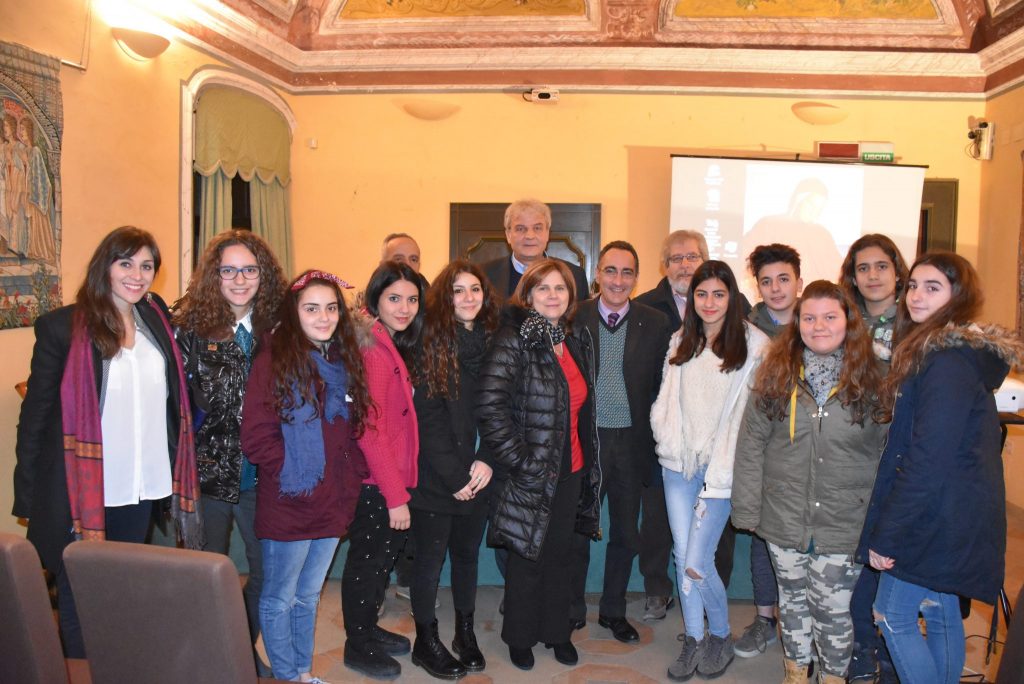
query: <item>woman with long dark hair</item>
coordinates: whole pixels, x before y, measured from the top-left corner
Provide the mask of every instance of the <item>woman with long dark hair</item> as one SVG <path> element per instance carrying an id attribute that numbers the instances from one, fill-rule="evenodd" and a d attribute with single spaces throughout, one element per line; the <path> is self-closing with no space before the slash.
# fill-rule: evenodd
<path id="1" fill-rule="evenodd" d="M 183 362 L 174 341 L 164 302 L 149 291 L 161 264 L 160 252 L 151 233 L 126 225 L 106 235 L 93 254 L 74 304 L 40 316 L 36 321 L 31 373 L 18 427 L 14 515 L 29 518 L 28 538 L 36 547 L 45 567 L 56 575 L 61 631 L 67 657 L 85 658 L 80 626 L 62 560 L 63 549 L 78 538 L 144 543 L 154 517 L 154 505 L 169 500 L 179 534 L 187 547 L 198 548 L 203 541 L 198 505 L 199 491 Z"/>
<path id="2" fill-rule="evenodd" d="M 409 369 L 419 343 L 423 315 L 420 303 L 423 293 L 422 280 L 408 265 L 383 261 L 371 276 L 365 292 L 366 309 L 370 317 L 362 352 L 372 406 L 360 442 L 370 471 L 362 484 L 342 579 L 342 608 L 347 638 L 344 649 L 345 665 L 370 677 L 393 678 L 401 674 L 401 666 L 392 656 L 408 653 L 411 645 L 406 637 L 383 629 L 377 623 L 379 608 L 383 602 L 389 574 L 407 538 L 410 525 L 409 490 L 417 485 L 418 430 Z"/>
<path id="3" fill-rule="evenodd" d="M 259 635 L 259 600 L 263 577 L 260 544 L 254 532 L 257 469 L 242 453 L 240 435 L 243 399 L 252 359 L 259 350 L 263 336 L 274 326 L 286 283 L 280 266 L 266 242 L 249 230 L 234 230 L 217 235 L 209 242 L 192 275 L 186 294 L 174 306 L 175 334 L 184 359 L 192 406 L 205 538 L 204 550 L 228 554 L 232 525 L 237 525 L 244 543 L 249 574 L 243 591 L 252 641 L 255 645 Z M 257 655 L 257 669 L 262 676 L 269 676 L 269 670 Z"/>
<path id="4" fill-rule="evenodd" d="M 981 327 L 974 323 L 984 299 L 978 276 L 969 262 L 953 252 L 926 253 L 914 263 L 899 310 L 891 369 L 883 387 L 882 400 L 892 407 L 892 422 L 877 474 L 856 558 L 882 572 L 873 610 L 902 684 L 947 684 L 959 681 L 965 657 L 964 635 L 958 597 L 962 596 L 994 604 L 1003 580 L 1006 537 L 1005 497 L 999 422 L 993 393 L 1014 365 L 1019 367 L 1024 357 L 1024 346 L 1015 336 L 997 326 Z M 917 615 L 924 616 L 928 639 L 922 636 Z"/>
<path id="5" fill-rule="evenodd" d="M 422 347 L 416 369 L 415 404 L 419 429 L 419 480 L 408 506 L 412 509 L 411 536 L 417 547 L 410 590 L 417 635 L 412 654 L 413 662 L 439 678 L 452 678 L 484 669 L 486 662 L 478 647 L 473 629 L 479 549 L 487 518 L 491 465 L 477 449 L 477 432 L 474 412 L 478 379 L 488 340 L 498 325 L 499 305 L 489 281 L 478 267 L 465 260 L 455 260 L 442 269 L 427 292 Z M 438 581 L 447 554 L 451 561 L 452 594 L 455 611 L 455 638 L 451 646 L 460 659 L 455 659 L 440 640 L 435 610 Z"/>
<path id="6" fill-rule="evenodd" d="M 593 347 L 588 330 L 574 331 L 570 324 L 577 295 L 572 274 L 563 261 L 544 259 L 534 262 L 522 276 L 488 352 L 481 373 L 477 413 L 481 442 L 509 475 L 493 506 L 488 536 L 491 544 L 508 548 L 502 639 L 508 646 L 512 664 L 525 671 L 534 667 L 533 645 L 541 640 L 561 664 L 575 665 L 579 657 L 570 640 L 571 566 L 574 533 L 596 538 L 600 511 L 599 491 L 601 476 L 597 450 Z"/>
<path id="7" fill-rule="evenodd" d="M 673 335 L 664 366 L 662 384 L 650 416 L 665 485 L 665 495 L 673 541 L 676 572 L 685 623 L 684 644 L 680 655 L 667 671 L 670 679 L 682 681 L 691 678 L 698 671 L 706 678 L 722 674 L 733 659 L 734 649 L 729 623 L 726 590 L 714 564 L 715 551 L 729 516 L 733 467 L 739 423 L 749 392 L 749 381 L 768 338 L 744 318 L 741 296 L 731 269 L 722 261 L 704 261 L 692 277 L 682 328 Z M 707 616 L 708 635 L 703 627 Z"/>
<path id="8" fill-rule="evenodd" d="M 339 542 L 353 519 L 361 479 L 366 473 L 365 461 L 356 439 L 364 429 L 370 402 L 355 327 L 340 290 L 347 285 L 331 273 L 308 270 L 291 283 L 278 311 L 280 322 L 254 361 L 245 396 L 240 444 L 248 459 L 259 468 L 255 530 L 261 544 L 264 578 L 259 604 L 261 629 L 274 676 L 278 679 L 321 683 L 311 672 L 317 607 L 322 587 Z"/>
<path id="9" fill-rule="evenodd" d="M 852 560 L 885 433 L 878 401 L 881 375 L 866 327 L 853 303 L 836 284 L 819 280 L 805 287 L 793 320 L 769 347 L 755 375 L 754 388 L 746 408 L 737 446 L 732 493 L 732 521 L 737 528 L 751 530 L 767 541 L 778 584 L 780 620 L 785 657 L 785 684 L 805 683 L 814 645 L 817 649 L 822 682 L 843 683 L 854 642 L 849 601 L 862 567 Z"/>

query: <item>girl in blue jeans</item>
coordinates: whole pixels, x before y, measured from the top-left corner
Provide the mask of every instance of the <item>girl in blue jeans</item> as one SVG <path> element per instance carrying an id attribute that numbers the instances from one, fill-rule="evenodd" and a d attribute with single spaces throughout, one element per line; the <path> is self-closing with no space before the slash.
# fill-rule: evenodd
<path id="1" fill-rule="evenodd" d="M 733 659 L 733 641 L 729 625 L 726 591 L 714 565 L 715 550 L 729 516 L 734 456 L 739 425 L 749 392 L 750 378 L 768 338 L 744 319 L 741 296 L 731 269 L 722 261 L 707 261 L 693 274 L 682 328 L 673 336 L 664 366 L 662 383 L 651 417 L 663 479 L 685 627 L 683 651 L 667 671 L 670 679 L 683 682 L 699 671 L 705 678 L 722 674 Z M 708 637 L 703 630 L 705 614 L 708 621 Z"/>
<path id="2" fill-rule="evenodd" d="M 1024 347 L 1013 335 L 996 326 L 980 327 L 971 322 L 983 304 L 981 288 L 974 268 L 959 255 L 941 252 L 922 255 L 912 267 L 904 296 L 899 305 L 890 373 L 880 397 L 892 407 L 893 417 L 856 556 L 882 573 L 874 605 L 875 615 L 902 684 L 952 684 L 959 681 L 965 658 L 964 635 L 958 595 L 994 603 L 1003 580 L 1006 530 L 1004 484 L 999 423 L 992 391 L 1002 383 L 1011 365 L 1021 365 Z M 927 638 L 923 637 L 917 621 L 919 612 L 927 623 Z"/>
<path id="3" fill-rule="evenodd" d="M 311 674 L 316 614 L 321 590 L 341 536 L 345 534 L 353 518 L 361 480 L 367 472 L 364 456 L 356 441 L 370 404 L 362 362 L 351 318 L 340 292 L 344 281 L 323 271 L 307 271 L 291 284 L 280 308 L 280 323 L 254 360 L 245 396 L 241 434 L 243 452 L 259 469 L 255 526 L 263 557 L 264 582 L 259 602 L 260 623 L 273 674 L 276 679 L 321 683 Z"/>

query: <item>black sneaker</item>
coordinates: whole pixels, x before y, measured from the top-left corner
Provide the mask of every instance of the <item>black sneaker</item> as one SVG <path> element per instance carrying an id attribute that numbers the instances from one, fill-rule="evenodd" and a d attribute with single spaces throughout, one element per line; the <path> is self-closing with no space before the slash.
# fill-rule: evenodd
<path id="1" fill-rule="evenodd" d="M 757 615 L 753 623 L 748 626 L 740 638 L 735 644 L 735 654 L 740 657 L 750 658 L 764 653 L 768 645 L 776 642 L 778 638 L 775 624 L 768 618 Z"/>
<path id="2" fill-rule="evenodd" d="M 401 675 L 401 666 L 396 660 L 380 649 L 377 642 L 367 641 L 354 641 L 350 639 L 346 641 L 344 648 L 344 662 L 345 666 L 366 676 L 377 679 L 394 679 Z"/>

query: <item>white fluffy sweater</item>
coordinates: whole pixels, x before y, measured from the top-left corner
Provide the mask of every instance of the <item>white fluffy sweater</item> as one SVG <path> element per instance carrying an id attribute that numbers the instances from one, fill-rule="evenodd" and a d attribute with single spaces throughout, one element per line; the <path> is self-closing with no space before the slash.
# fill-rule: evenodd
<path id="1" fill-rule="evenodd" d="M 693 476 L 704 460 L 709 464 L 705 477 L 705 487 L 700 496 L 706 498 L 730 498 L 736 444 L 743 411 L 747 403 L 753 373 L 761 359 L 769 338 L 753 326 L 745 322 L 748 351 L 746 361 L 740 369 L 729 373 L 731 380 L 726 398 L 709 445 L 692 443 L 694 436 L 685 434 L 683 417 L 688 402 L 700 402 L 700 394 L 683 382 L 683 366 L 669 364 L 668 359 L 674 355 L 681 338 L 681 330 L 674 333 L 663 367 L 663 379 L 658 396 L 651 410 L 652 429 L 657 443 L 656 450 L 661 465 L 669 470 L 682 473 L 688 478 Z M 710 453 L 710 457 L 699 458 L 698 451 Z"/>

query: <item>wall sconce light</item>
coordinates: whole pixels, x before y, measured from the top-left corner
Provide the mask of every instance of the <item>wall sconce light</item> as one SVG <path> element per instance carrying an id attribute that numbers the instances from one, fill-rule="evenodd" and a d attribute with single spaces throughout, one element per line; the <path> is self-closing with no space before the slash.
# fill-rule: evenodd
<path id="1" fill-rule="evenodd" d="M 113 37 L 121 49 L 130 57 L 139 61 L 143 61 L 155 58 L 162 54 L 169 47 L 170 41 L 166 38 L 157 34 L 144 31 L 118 27 L 113 27 L 112 31 Z"/>
<path id="2" fill-rule="evenodd" d="M 839 107 L 827 103 L 810 101 L 804 101 L 793 104 L 791 108 L 792 113 L 800 120 L 812 125 L 830 125 L 838 123 L 848 118 L 848 112 Z"/>

